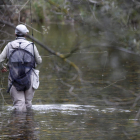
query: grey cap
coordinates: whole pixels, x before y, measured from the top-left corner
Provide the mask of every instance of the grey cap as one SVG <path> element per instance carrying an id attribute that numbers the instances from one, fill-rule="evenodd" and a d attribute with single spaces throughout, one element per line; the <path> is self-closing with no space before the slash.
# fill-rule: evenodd
<path id="1" fill-rule="evenodd" d="M 25 25 L 21 24 L 20 24 L 18 25 L 17 25 L 15 30 L 15 34 L 22 35 L 28 33 L 29 31 Z"/>

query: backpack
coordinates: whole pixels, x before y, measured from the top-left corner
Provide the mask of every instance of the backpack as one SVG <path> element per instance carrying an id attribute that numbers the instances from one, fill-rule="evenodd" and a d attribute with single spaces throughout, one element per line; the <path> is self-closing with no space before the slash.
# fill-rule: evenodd
<path id="1" fill-rule="evenodd" d="M 13 84 L 17 90 L 18 91 L 25 91 L 29 89 L 31 85 L 31 72 L 34 67 L 35 69 L 35 57 L 28 51 L 24 49 L 31 44 L 33 45 L 33 51 L 34 49 L 34 44 L 32 43 L 29 44 L 23 49 L 20 47 L 21 43 L 20 41 L 19 46 L 19 47 L 14 49 L 10 55 L 9 58 L 9 65 L 8 63 L 11 80 L 11 83 L 7 92 L 9 92 Z"/>

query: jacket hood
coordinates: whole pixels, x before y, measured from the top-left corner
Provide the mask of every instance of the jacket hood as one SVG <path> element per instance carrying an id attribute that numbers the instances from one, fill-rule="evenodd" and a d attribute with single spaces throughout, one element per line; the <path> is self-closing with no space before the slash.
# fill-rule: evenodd
<path id="1" fill-rule="evenodd" d="M 11 43 L 12 48 L 18 48 L 19 46 L 19 42 L 14 41 L 12 42 Z"/>
<path id="2" fill-rule="evenodd" d="M 21 39 L 17 39 L 19 40 L 16 40 L 10 43 L 13 49 L 18 48 L 19 48 L 19 44 L 22 49 L 24 49 L 27 45 L 31 43 L 31 42 Z M 21 41 L 21 45 L 20 43 Z"/>

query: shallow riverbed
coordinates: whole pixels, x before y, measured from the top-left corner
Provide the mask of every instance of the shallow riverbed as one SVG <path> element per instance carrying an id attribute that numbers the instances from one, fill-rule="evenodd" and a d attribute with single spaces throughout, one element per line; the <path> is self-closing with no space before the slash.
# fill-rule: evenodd
<path id="1" fill-rule="evenodd" d="M 139 56 L 116 50 L 105 47 L 92 45 L 92 47 L 88 46 L 99 39 L 100 38 L 90 38 L 81 44 L 79 50 L 73 53 L 68 59 L 75 63 L 79 68 L 81 72 L 81 80 L 79 80 L 78 74 L 75 68 L 74 68 L 59 58 L 49 53 L 41 47 L 37 45 L 39 51 L 43 59 L 43 63 L 37 67 L 40 71 L 40 87 L 36 90 L 33 102 L 33 110 L 22 114 L 15 114 L 12 110 L 12 101 L 9 94 L 6 93 L 7 85 L 7 79 L 8 73 L 1 73 L 0 112 L 0 139 L 5 140 L 44 140 L 48 139 L 53 140 L 79 140 L 91 140 L 116 140 L 139 139 L 139 131 L 140 127 L 139 120 L 139 93 L 140 89 L 139 87 L 140 83 Z M 34 25 L 37 30 L 41 31 L 41 33 L 34 31 L 34 36 L 55 51 L 67 54 L 71 51 L 76 44 L 75 41 L 79 42 L 78 37 L 77 39 L 76 25 L 48 24 L 42 26 Z M 14 39 L 14 36 L 9 36 L 5 39 L 10 40 Z M 84 38 L 84 31 L 79 36 Z"/>

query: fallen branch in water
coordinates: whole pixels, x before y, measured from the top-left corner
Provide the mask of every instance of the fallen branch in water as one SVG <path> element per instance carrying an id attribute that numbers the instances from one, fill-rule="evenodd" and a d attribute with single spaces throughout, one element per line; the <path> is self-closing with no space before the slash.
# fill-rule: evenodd
<path id="1" fill-rule="evenodd" d="M 139 119 L 140 113 L 140 108 L 137 114 L 136 113 L 135 119 Z"/>
<path id="2" fill-rule="evenodd" d="M 125 102 L 114 102 L 108 100 L 108 98 L 107 100 L 105 96 L 103 96 L 103 100 L 106 104 L 107 105 L 119 106 L 120 105 L 130 105 L 135 101 L 133 100 Z"/>

